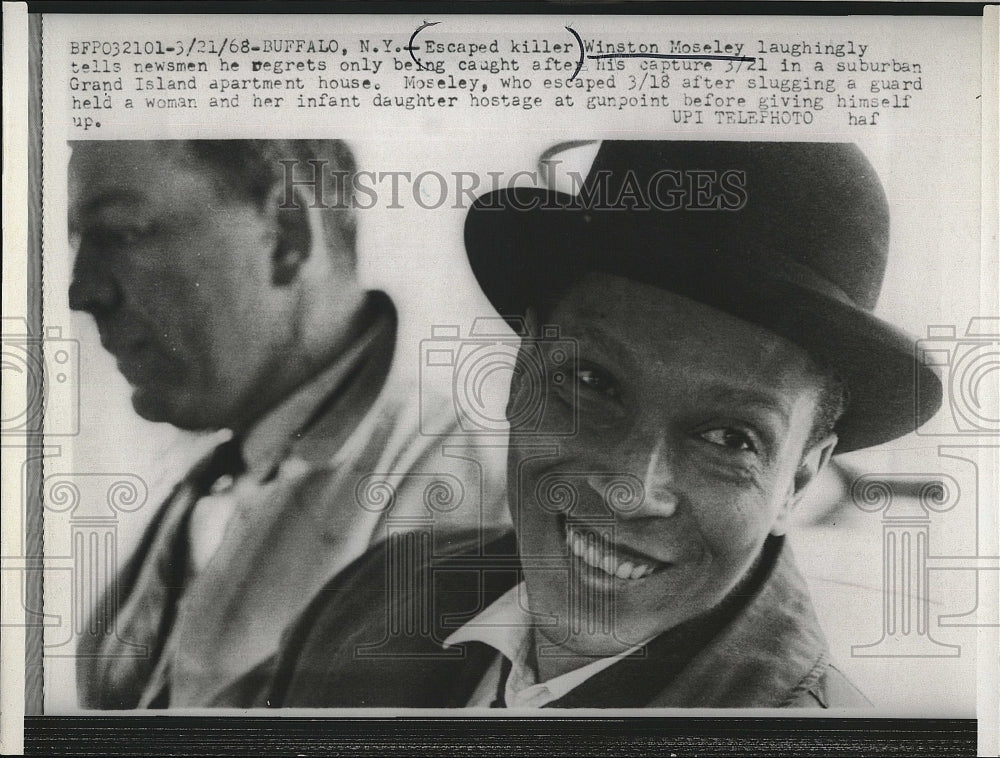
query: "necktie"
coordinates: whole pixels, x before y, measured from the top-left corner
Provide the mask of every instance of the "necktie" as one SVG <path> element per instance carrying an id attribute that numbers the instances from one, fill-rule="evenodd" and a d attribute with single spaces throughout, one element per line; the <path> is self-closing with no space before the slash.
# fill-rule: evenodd
<path id="1" fill-rule="evenodd" d="M 230 482 L 246 470 L 246 465 L 241 453 L 240 440 L 234 437 L 216 447 L 203 467 L 196 472 L 193 477 L 194 488 L 198 497 L 206 494 L 226 480 Z"/>
<path id="2" fill-rule="evenodd" d="M 245 463 L 242 457 L 239 440 L 234 438 L 217 446 L 201 466 L 196 467 L 190 478 L 192 489 L 191 505 L 180 521 L 177 531 L 171 541 L 174 549 L 161 552 L 155 563 L 160 587 L 171 588 L 164 593 L 165 599 L 163 610 L 169 620 L 161 629 L 158 647 L 162 659 L 154 670 L 160 675 L 154 678 L 153 690 L 160 689 L 148 704 L 149 708 L 164 708 L 169 706 L 169 670 L 172 653 L 170 641 L 176 605 L 182 595 L 188 572 L 191 548 L 186 537 L 189 522 L 199 501 L 211 492 L 228 488 L 236 477 L 245 471 Z"/>
<path id="3" fill-rule="evenodd" d="M 495 699 L 490 703 L 490 708 L 506 708 L 505 693 L 507 681 L 512 669 L 512 662 L 504 655 L 502 655 L 500 674 Z"/>

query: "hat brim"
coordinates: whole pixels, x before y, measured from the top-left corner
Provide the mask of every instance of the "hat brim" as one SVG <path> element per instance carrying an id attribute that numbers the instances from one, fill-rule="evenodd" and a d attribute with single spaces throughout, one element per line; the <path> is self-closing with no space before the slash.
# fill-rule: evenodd
<path id="1" fill-rule="evenodd" d="M 581 207 L 573 196 L 537 188 L 519 188 L 494 191 L 476 200 L 466 217 L 465 242 L 470 265 L 483 291 L 500 315 L 510 320 L 522 318 L 527 308 L 581 271 L 598 271 L 622 276 L 685 296 L 766 328 L 800 346 L 837 371 L 849 389 L 849 406 L 835 428 L 839 436 L 837 454 L 886 443 L 914 431 L 937 411 L 941 403 L 941 382 L 932 369 L 917 360 L 915 339 L 795 269 L 776 274 L 774 269 L 758 266 L 739 249 L 739 241 L 733 239 L 730 250 L 690 250 L 672 240 L 649 239 L 639 212 L 594 211 Z"/>

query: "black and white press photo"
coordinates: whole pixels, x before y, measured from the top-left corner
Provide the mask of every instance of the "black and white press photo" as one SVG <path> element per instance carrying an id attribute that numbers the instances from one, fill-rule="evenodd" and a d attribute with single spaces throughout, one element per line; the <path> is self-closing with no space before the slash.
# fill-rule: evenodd
<path id="1" fill-rule="evenodd" d="M 868 719 L 931 719 L 978 730 L 980 748 L 996 745 L 998 412 L 995 93 L 986 98 L 996 33 L 975 16 L 515 16 L 207 15 L 97 15 L 45 14 L 35 33 L 38 199 L 36 243 L 27 246 L 28 300 L 4 306 L 4 366 L 27 376 L 26 410 L 3 418 L 20 463 L 5 453 L 5 482 L 23 519 L 4 587 L 21 599 L 24 636 L 24 714 L 68 717 L 445 718 L 459 730 L 499 719 L 653 718 L 666 727 L 686 718 L 831 719 L 848 730 Z"/>

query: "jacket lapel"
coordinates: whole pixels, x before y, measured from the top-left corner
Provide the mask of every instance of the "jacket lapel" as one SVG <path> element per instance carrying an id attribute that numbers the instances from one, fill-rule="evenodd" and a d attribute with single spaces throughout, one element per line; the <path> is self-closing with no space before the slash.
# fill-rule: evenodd
<path id="1" fill-rule="evenodd" d="M 690 665 L 652 700 L 649 705 L 664 707 L 783 707 L 804 687 L 810 685 L 825 662 L 827 645 L 821 631 L 803 579 L 795 566 L 790 547 L 786 544 L 780 550 L 771 575 L 760 591 L 733 623 L 691 661 Z"/>
<path id="2" fill-rule="evenodd" d="M 512 552 L 512 536 L 488 544 L 480 532 L 473 535 L 455 535 L 453 547 L 458 558 L 443 558 L 432 567 L 414 563 L 418 554 L 394 548 L 392 539 L 376 546 L 328 583 L 285 635 L 264 699 L 272 706 L 329 707 L 464 707 L 495 655 L 488 645 L 472 643 L 445 648 L 441 644 L 456 628 L 516 583 L 520 576 Z M 410 581 L 394 589 L 389 575 L 409 577 Z"/>
<path id="3" fill-rule="evenodd" d="M 560 708 L 687 707 L 721 708 L 744 707 L 781 707 L 812 680 L 825 659 L 826 645 L 803 581 L 795 566 L 789 547 L 780 539 L 772 539 L 767 546 L 762 567 L 764 579 L 747 602 L 737 597 L 735 607 L 723 608 L 686 628 L 678 628 L 659 636 L 642 649 L 591 678 L 548 706 Z"/>
<path id="4" fill-rule="evenodd" d="M 183 588 L 186 562 L 186 522 L 197 496 L 191 480 L 200 468 L 200 463 L 191 476 L 177 486 L 160 508 L 154 521 L 147 529 L 139 547 L 122 571 L 104 592 L 88 626 L 95 633 L 85 636 L 80 644 L 77 673 L 81 704 L 88 707 L 123 709 L 136 707 L 159 658 L 173 622 L 175 604 Z"/>

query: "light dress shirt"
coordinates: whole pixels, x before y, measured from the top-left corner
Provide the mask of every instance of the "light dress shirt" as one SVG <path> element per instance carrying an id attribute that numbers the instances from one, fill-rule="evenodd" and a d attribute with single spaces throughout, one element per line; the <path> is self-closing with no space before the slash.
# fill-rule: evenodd
<path id="1" fill-rule="evenodd" d="M 377 334 L 370 330 L 357 341 L 326 370 L 300 388 L 251 427 L 240 447 L 246 470 L 234 479 L 227 476 L 215 483 L 210 492 L 197 501 L 188 524 L 187 534 L 189 543 L 188 576 L 190 580 L 204 568 L 218 549 L 238 503 L 262 500 L 259 496 L 269 482 L 277 478 L 279 471 L 289 479 L 306 472 L 308 465 L 290 454 L 293 442 L 302 437 L 307 423 L 323 401 L 341 385 L 363 357 L 368 353 Z M 369 384 L 367 395 L 358 399 L 360 405 L 371 404 L 379 387 Z"/>
<path id="2" fill-rule="evenodd" d="M 385 323 L 378 323 L 366 331 L 328 368 L 299 388 L 252 426 L 239 447 L 246 469 L 236 477 L 223 476 L 194 505 L 187 523 L 186 591 L 179 601 L 183 615 L 193 590 L 201 595 L 198 578 L 219 551 L 227 534 L 269 527 L 270 515 L 260 512 L 281 499 L 270 497 L 279 484 L 284 491 L 309 471 L 309 464 L 291 454 L 293 442 L 302 437 L 305 427 L 322 402 L 344 382 L 385 333 Z M 171 682 L 179 663 L 183 664 L 185 652 L 181 647 L 179 624 L 174 625 L 140 702 L 140 706 L 149 705 L 170 684 L 173 691 L 171 699 L 175 705 L 188 689 L 182 682 Z M 363 395 L 354 399 L 357 404 L 366 406 L 374 400 L 381 387 L 369 384 Z M 229 529 L 237 513 L 240 519 Z"/>
<path id="3" fill-rule="evenodd" d="M 328 580 L 373 544 L 400 530 L 432 528 L 436 540 L 447 540 L 452 531 L 510 522 L 505 509 L 502 450 L 461 436 L 449 396 L 435 396 L 404 372 L 386 371 L 394 356 L 396 323 L 392 306 L 384 295 L 376 301 L 383 313 L 334 363 L 261 418 L 240 444 L 246 469 L 234 479 L 223 477 L 192 503 L 184 483 L 165 505 L 166 513 L 150 535 L 135 576 L 119 581 L 118 592 L 123 599 L 115 618 L 102 620 L 102 635 L 89 642 L 81 666 L 82 703 L 108 707 L 190 707 L 227 704 L 220 696 L 228 686 L 277 652 L 283 632 Z M 160 653 L 145 658 L 129 653 L 137 644 Z M 179 592 L 176 603 L 168 602 L 171 592 Z M 163 567 L 176 566 L 175 576 Z"/>
<path id="4" fill-rule="evenodd" d="M 511 667 L 504 691 L 504 700 L 507 708 L 540 708 L 560 698 L 590 678 L 641 648 L 641 643 L 613 656 L 601 657 L 588 664 L 540 683 L 532 665 L 533 625 L 532 614 L 527 608 L 526 585 L 522 582 L 507 592 L 448 637 L 443 644 L 448 647 L 467 642 L 482 642 L 497 650 L 499 654 L 487 670 L 468 701 L 467 707 L 490 707 L 494 701 L 499 687 L 503 657 L 510 661 Z"/>

